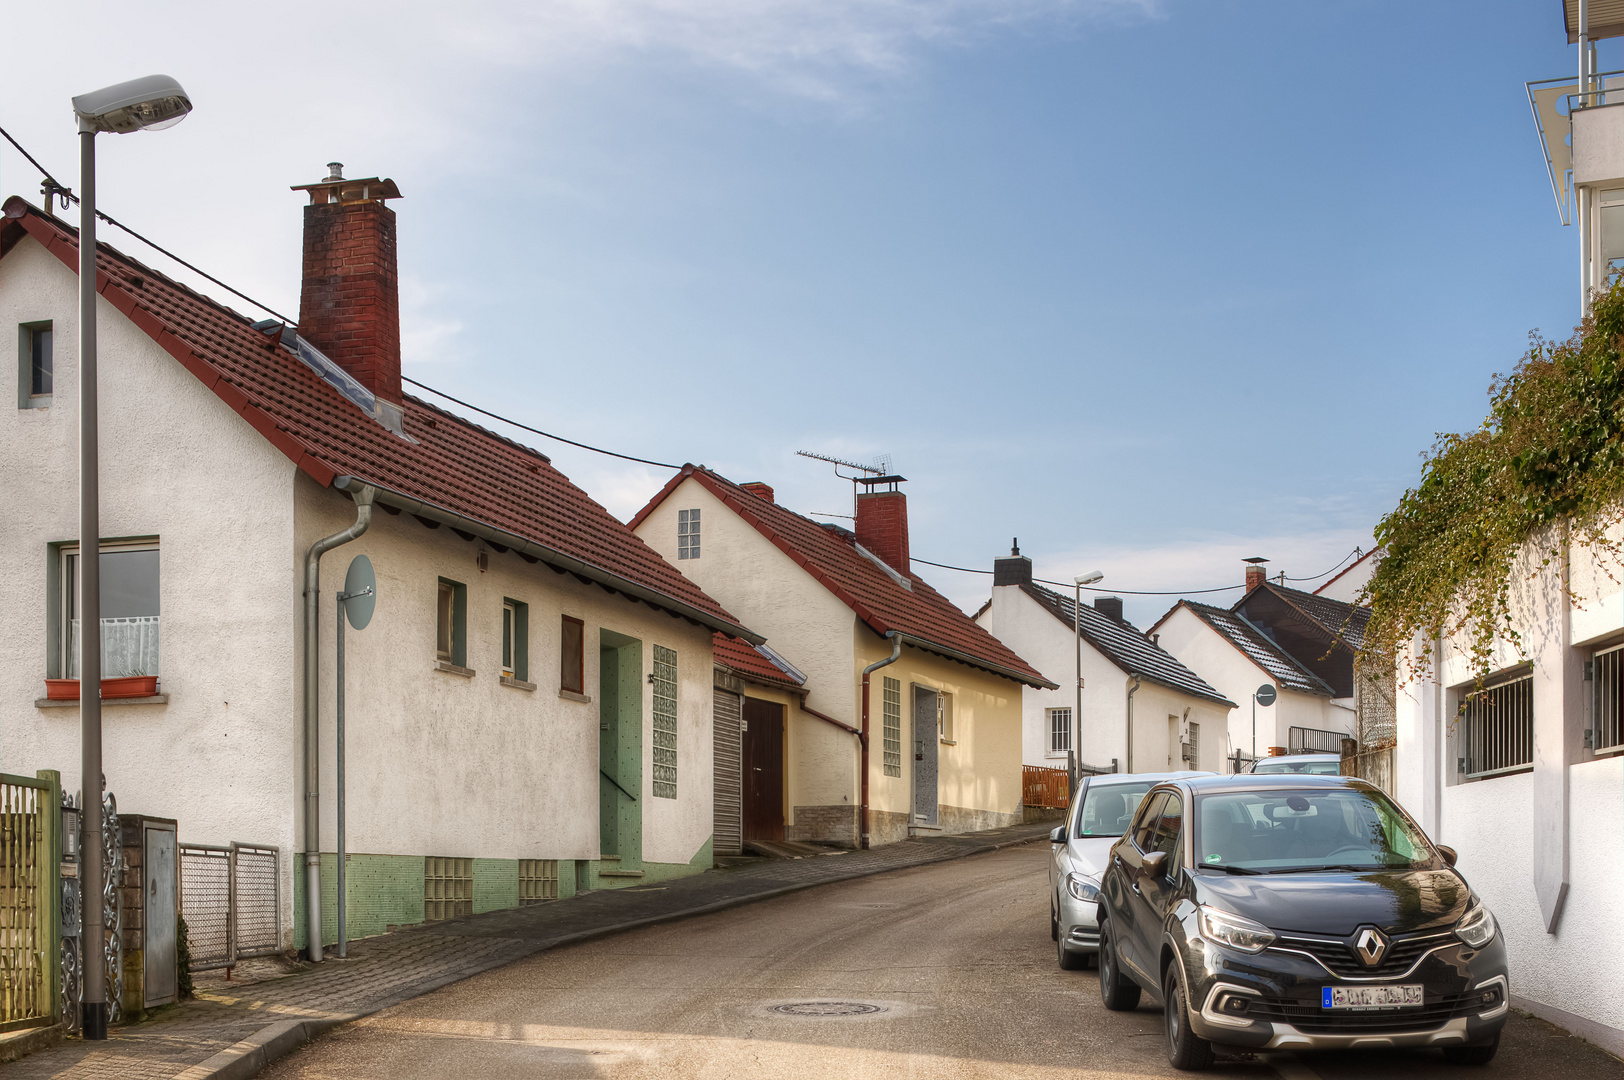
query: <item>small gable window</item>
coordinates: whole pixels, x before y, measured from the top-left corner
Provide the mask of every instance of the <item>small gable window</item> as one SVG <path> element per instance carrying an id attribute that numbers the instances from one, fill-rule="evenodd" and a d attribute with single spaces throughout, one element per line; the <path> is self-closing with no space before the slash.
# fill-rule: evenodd
<path id="1" fill-rule="evenodd" d="M 696 559 L 701 555 L 700 533 L 700 518 L 701 512 L 699 509 L 679 510 L 678 533 L 678 560 Z"/>
<path id="2" fill-rule="evenodd" d="M 18 408 L 37 408 L 51 405 L 54 388 L 53 330 L 51 322 L 38 322 L 19 325 Z"/>
<path id="3" fill-rule="evenodd" d="M 448 664 L 458 669 L 466 668 L 466 623 L 467 601 L 466 585 L 440 577 L 438 581 L 438 594 L 436 616 L 436 660 L 441 664 Z M 462 669 L 459 674 L 471 674 Z"/>

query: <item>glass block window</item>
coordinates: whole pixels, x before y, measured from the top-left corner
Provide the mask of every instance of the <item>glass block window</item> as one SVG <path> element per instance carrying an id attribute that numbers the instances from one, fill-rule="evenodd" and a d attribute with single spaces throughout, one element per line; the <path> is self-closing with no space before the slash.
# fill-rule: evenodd
<path id="1" fill-rule="evenodd" d="M 1057 708 L 1047 710 L 1049 725 L 1049 738 L 1048 745 L 1050 753 L 1065 753 L 1071 749 L 1072 708 Z"/>
<path id="2" fill-rule="evenodd" d="M 701 512 L 699 509 L 679 510 L 678 535 L 678 560 L 696 559 L 700 557 L 701 550 L 700 539 L 700 518 Z"/>
<path id="3" fill-rule="evenodd" d="M 519 860 L 519 897 L 521 905 L 559 899 L 559 864 L 557 860 Z"/>
<path id="4" fill-rule="evenodd" d="M 901 757 L 901 682 L 886 676 L 883 680 L 883 773 L 888 776 L 898 777 L 902 776 Z"/>
<path id="5" fill-rule="evenodd" d="M 426 857 L 425 862 L 425 879 L 424 892 L 426 921 L 437 921 L 472 914 L 473 871 L 471 858 Z"/>
<path id="6" fill-rule="evenodd" d="M 1525 676 L 1469 695 L 1462 706 L 1461 725 L 1461 770 L 1470 778 L 1481 778 L 1526 768 L 1532 764 L 1533 734 L 1532 676 Z"/>
<path id="7" fill-rule="evenodd" d="M 653 793 L 656 797 L 677 798 L 677 654 L 674 650 L 657 645 L 653 645 L 653 762 L 652 767 Z"/>

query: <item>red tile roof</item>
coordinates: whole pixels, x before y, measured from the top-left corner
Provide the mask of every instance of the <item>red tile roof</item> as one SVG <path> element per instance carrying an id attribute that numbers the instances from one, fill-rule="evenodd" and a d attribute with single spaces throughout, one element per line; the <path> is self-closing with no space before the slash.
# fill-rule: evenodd
<path id="1" fill-rule="evenodd" d="M 409 396 L 404 400 L 405 428 L 416 444 L 389 433 L 248 319 L 104 245 L 98 245 L 98 292 L 177 360 L 307 474 L 324 487 L 347 475 L 527 542 L 529 553 L 545 562 L 553 552 L 562 557 L 555 566 L 651 602 L 717 630 L 754 635 L 554 467 L 545 456 Z M 77 274 L 77 230 L 15 196 L 4 203 L 0 258 L 29 234 Z"/>
<path id="2" fill-rule="evenodd" d="M 688 463 L 629 523 L 633 530 L 682 482 L 692 476 L 847 605 L 878 635 L 894 630 L 908 638 L 911 644 L 1033 686 L 1052 689 L 1055 685 L 918 577 L 909 572 L 907 588 L 857 549 L 855 537 L 845 530 L 820 524 L 752 493 L 709 470 Z"/>
<path id="3" fill-rule="evenodd" d="M 729 668 L 748 678 L 779 685 L 798 690 L 803 686 L 803 682 L 795 679 L 748 643 L 717 632 L 714 636 L 714 661 L 717 665 Z"/>

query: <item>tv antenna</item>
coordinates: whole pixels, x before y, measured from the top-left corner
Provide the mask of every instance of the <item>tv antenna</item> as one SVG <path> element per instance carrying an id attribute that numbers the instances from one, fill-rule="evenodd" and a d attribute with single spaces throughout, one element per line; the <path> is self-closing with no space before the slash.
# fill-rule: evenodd
<path id="1" fill-rule="evenodd" d="M 871 465 L 866 465 L 852 461 L 835 457 L 802 450 L 798 450 L 796 455 L 829 463 L 838 467 L 835 473 L 839 475 L 838 466 L 843 466 L 875 475 L 883 475 L 886 469 Z M 851 478 L 842 476 L 842 480 Z"/>
<path id="2" fill-rule="evenodd" d="M 887 475 L 890 467 L 890 455 L 883 455 L 876 459 L 876 465 L 867 465 L 849 460 L 803 450 L 797 450 L 796 455 L 829 463 L 834 466 L 835 475 L 843 479 L 851 481 L 853 485 L 852 508 L 852 515 L 820 514 L 816 516 L 848 518 L 855 521 L 858 485 L 864 478 L 861 474 L 876 477 Z M 841 466 L 858 471 L 859 475 L 848 476 L 839 472 Z"/>

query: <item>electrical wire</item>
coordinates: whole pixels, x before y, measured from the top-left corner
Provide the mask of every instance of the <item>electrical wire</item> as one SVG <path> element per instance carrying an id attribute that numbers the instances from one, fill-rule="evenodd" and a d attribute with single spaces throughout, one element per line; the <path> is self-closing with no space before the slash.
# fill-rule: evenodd
<path id="1" fill-rule="evenodd" d="M 1328 576 L 1343 567 L 1351 557 L 1363 555 L 1362 546 L 1358 546 L 1331 568 L 1322 574 L 1305 577 L 1285 577 L 1286 581 L 1311 581 Z"/>
<path id="2" fill-rule="evenodd" d="M 1115 595 L 1122 594 L 1130 595 L 1165 596 L 1207 594 L 1230 591 L 1246 587 L 1244 583 L 1223 587 L 1206 589 L 1161 591 L 1149 591 L 1097 588 L 1089 586 L 1080 586 L 1086 591 Z M 969 573 L 984 574 L 993 574 L 991 570 L 968 568 L 939 563 L 911 556 L 911 560 L 940 568 Z M 1035 582 L 1066 588 L 1074 588 L 1076 584 L 1033 578 Z"/>
<path id="3" fill-rule="evenodd" d="M 645 459 L 604 449 L 553 434 L 507 418 L 474 405 L 428 386 L 402 374 L 402 381 L 483 415 L 529 432 L 593 452 L 625 460 L 679 471 L 682 466 Z"/>

